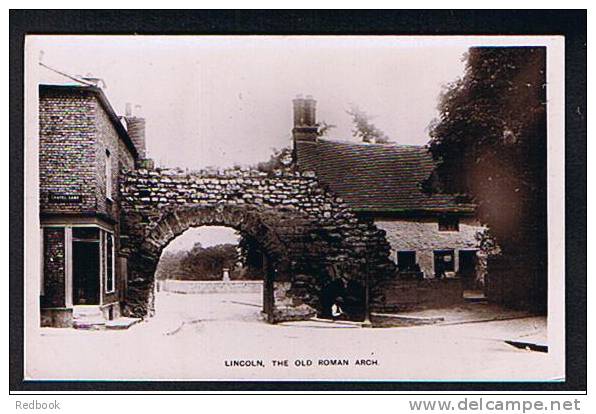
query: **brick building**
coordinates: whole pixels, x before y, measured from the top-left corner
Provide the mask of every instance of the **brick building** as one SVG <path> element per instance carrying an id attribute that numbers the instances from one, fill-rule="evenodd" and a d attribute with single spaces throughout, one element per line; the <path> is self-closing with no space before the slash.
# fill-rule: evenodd
<path id="1" fill-rule="evenodd" d="M 120 304 L 124 298 L 127 283 L 126 258 L 120 252 L 120 209 L 119 188 L 120 172 L 123 168 L 133 169 L 145 151 L 144 132 L 144 118 L 133 117 L 129 110 L 126 118 L 117 116 L 103 90 L 94 83 L 83 80 L 68 84 L 40 84 L 39 89 L 39 129 L 40 217 L 42 237 L 41 318 L 41 326 L 69 327 L 73 325 L 78 316 L 92 316 L 98 319 L 109 320 L 120 316 Z"/>
<path id="2" fill-rule="evenodd" d="M 465 288 L 476 288 L 484 273 L 482 264 L 483 260 L 479 260 L 476 234 L 484 229 L 474 218 L 474 205 L 460 202 L 451 195 L 427 194 L 421 188 L 422 181 L 428 177 L 434 168 L 432 157 L 425 147 L 388 144 L 376 144 L 345 142 L 323 139 L 317 136 L 316 101 L 308 96 L 294 100 L 294 155 L 299 169 L 315 171 L 319 180 L 347 202 L 360 217 L 373 221 L 378 228 L 385 230 L 387 239 L 391 246 L 391 258 L 401 273 L 416 272 L 425 279 L 432 279 L 438 276 L 454 277 L 460 276 Z"/>

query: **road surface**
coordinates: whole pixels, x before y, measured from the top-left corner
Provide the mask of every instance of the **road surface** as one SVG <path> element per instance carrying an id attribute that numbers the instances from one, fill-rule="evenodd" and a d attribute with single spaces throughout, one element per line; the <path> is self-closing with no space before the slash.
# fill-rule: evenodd
<path id="1" fill-rule="evenodd" d="M 363 328 L 335 323 L 303 322 L 269 326 L 260 319 L 260 294 L 213 294 L 189 295 L 160 292 L 156 299 L 156 316 L 125 331 L 86 331 L 70 329 L 42 328 L 27 350 L 26 377 L 36 379 L 260 379 L 314 380 L 333 379 L 356 380 L 550 380 L 563 378 L 564 365 L 554 354 L 523 350 L 505 344 L 503 340 L 545 336 L 547 318 L 531 317 L 501 321 L 442 326 L 425 326 L 402 328 Z"/>

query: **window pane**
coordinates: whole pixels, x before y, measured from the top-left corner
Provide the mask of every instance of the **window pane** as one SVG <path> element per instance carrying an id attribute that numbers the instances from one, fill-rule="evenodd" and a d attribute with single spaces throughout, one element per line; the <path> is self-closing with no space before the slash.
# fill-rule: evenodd
<path id="1" fill-rule="evenodd" d="M 459 218 L 457 217 L 440 217 L 438 221 L 439 231 L 459 231 Z"/>
<path id="2" fill-rule="evenodd" d="M 450 272 L 454 271 L 454 250 L 438 250 L 434 252 L 434 256 L 435 276 L 439 277 L 443 277 L 446 272 Z"/>
<path id="3" fill-rule="evenodd" d="M 416 253 L 413 251 L 399 251 L 398 254 L 398 267 L 400 271 L 414 271 L 416 266 Z"/>
<path id="4" fill-rule="evenodd" d="M 113 259 L 113 235 L 107 233 L 106 242 L 106 284 L 107 290 L 111 292 L 114 290 Z"/>

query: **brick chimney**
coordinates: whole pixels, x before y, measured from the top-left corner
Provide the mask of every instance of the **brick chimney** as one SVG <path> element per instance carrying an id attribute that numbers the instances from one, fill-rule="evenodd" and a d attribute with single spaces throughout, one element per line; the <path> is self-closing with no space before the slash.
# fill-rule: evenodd
<path id="1" fill-rule="evenodd" d="M 146 138 L 145 134 L 146 124 L 145 118 L 139 116 L 141 108 L 140 104 L 135 106 L 135 114 L 133 114 L 132 106 L 130 103 L 126 103 L 125 115 L 125 119 L 128 133 L 139 155 L 139 159 L 146 159 Z"/>
<path id="2" fill-rule="evenodd" d="M 293 100 L 294 122 L 294 126 L 292 131 L 294 143 L 298 141 L 303 141 L 316 142 L 317 138 L 317 132 L 318 128 L 316 124 L 316 102 L 311 95 L 307 95 L 304 99 L 300 94 Z"/>

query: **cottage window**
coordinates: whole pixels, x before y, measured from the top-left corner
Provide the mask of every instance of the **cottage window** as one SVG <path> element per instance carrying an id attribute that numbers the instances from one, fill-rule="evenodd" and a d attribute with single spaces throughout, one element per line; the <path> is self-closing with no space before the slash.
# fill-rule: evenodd
<path id="1" fill-rule="evenodd" d="M 105 169 L 106 191 L 106 197 L 111 200 L 112 200 L 112 168 L 111 161 L 112 163 L 111 156 L 109 150 L 106 150 L 105 165 Z"/>
<path id="2" fill-rule="evenodd" d="M 439 231 L 459 231 L 459 218 L 457 217 L 450 216 L 446 216 L 444 217 L 440 217 L 438 221 L 438 225 Z"/>
<path id="3" fill-rule="evenodd" d="M 453 272 L 455 267 L 454 266 L 455 254 L 454 250 L 448 249 L 450 250 L 438 250 L 434 251 L 434 263 L 435 277 L 440 278 L 445 277 L 447 272 Z"/>
<path id="4" fill-rule="evenodd" d="M 106 233 L 105 253 L 105 257 L 106 263 L 105 262 L 106 276 L 106 293 L 111 293 L 115 291 L 115 282 L 114 271 L 115 267 L 114 258 L 115 258 L 114 251 L 114 236 L 110 233 Z"/>
<path id="5" fill-rule="evenodd" d="M 397 262 L 399 271 L 413 271 L 417 270 L 416 267 L 416 251 L 399 251 L 397 254 Z"/>

